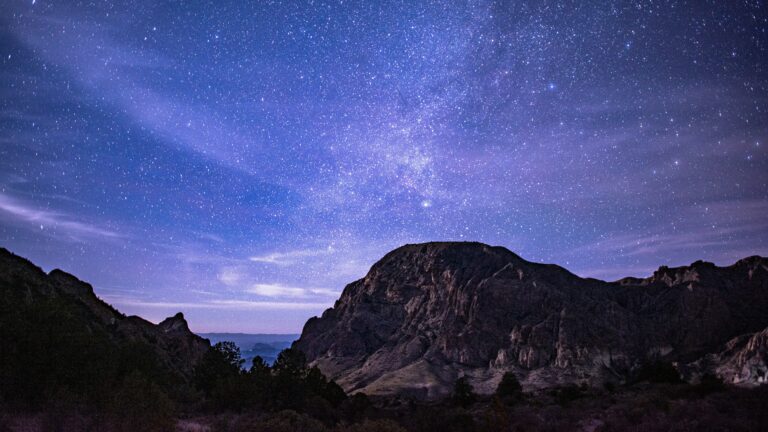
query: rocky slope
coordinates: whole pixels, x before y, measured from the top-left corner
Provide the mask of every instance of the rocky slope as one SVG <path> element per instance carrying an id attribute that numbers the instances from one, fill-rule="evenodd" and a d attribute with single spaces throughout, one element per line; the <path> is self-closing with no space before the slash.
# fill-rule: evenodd
<path id="1" fill-rule="evenodd" d="M 722 349 L 723 344 L 737 336 L 761 331 L 768 326 L 768 260 L 758 257 L 746 258 L 727 268 L 700 261 L 681 268 L 662 267 L 647 279 L 628 278 L 613 283 L 579 277 L 558 266 L 530 263 L 506 249 L 477 243 L 429 243 L 403 246 L 384 256 L 364 278 L 347 285 L 338 301 L 320 317 L 309 320 L 295 346 L 307 354 L 308 359 L 347 390 L 376 394 L 406 393 L 423 399 L 445 396 L 458 376 L 466 375 L 479 392 L 492 392 L 504 372 L 513 371 L 528 388 L 568 383 L 621 381 L 643 362 L 653 360 L 689 363 Z M 754 364 L 744 356 L 726 356 L 713 369 L 726 364 Z M 765 339 L 745 343 L 765 359 Z"/>
<path id="2" fill-rule="evenodd" d="M 177 374 L 187 381 L 192 375 L 194 367 L 211 345 L 208 341 L 192 333 L 181 313 L 169 318 L 156 325 L 135 316 L 125 316 L 96 296 L 92 286 L 63 271 L 56 269 L 47 274 L 41 269 L 30 262 L 0 247 L 0 307 L 4 316 L 0 325 L 0 334 L 7 338 L 4 342 L 19 342 L 19 349 L 27 347 L 27 341 L 15 341 L 29 333 L 22 332 L 20 327 L 29 325 L 37 327 L 35 315 L 72 317 L 70 331 L 76 334 L 91 334 L 106 339 L 108 346 L 103 349 L 112 350 L 127 346 L 132 343 L 150 347 L 153 354 L 167 370 Z M 58 341 L 56 323 L 37 323 L 51 327 L 51 331 L 35 333 L 38 338 L 52 338 Z M 15 356 L 10 356 L 7 361 L 16 361 Z M 29 343 L 41 344 L 45 342 L 36 340 Z"/>
<path id="3" fill-rule="evenodd" d="M 695 380 L 705 373 L 714 374 L 722 378 L 724 382 L 745 386 L 753 386 L 768 383 L 768 328 L 758 332 L 745 334 L 734 338 L 726 343 L 717 353 L 709 354 L 694 362 L 684 366 L 683 370 L 686 375 Z"/>

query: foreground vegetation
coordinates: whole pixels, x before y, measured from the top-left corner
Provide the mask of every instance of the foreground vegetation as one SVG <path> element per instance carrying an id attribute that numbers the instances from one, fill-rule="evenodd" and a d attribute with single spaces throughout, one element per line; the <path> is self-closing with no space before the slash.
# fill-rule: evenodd
<path id="1" fill-rule="evenodd" d="M 30 385 L 41 393 L 34 396 L 27 390 L 14 395 L 4 390 L 0 430 L 185 431 L 345 432 L 456 431 L 557 431 L 577 430 L 598 431 L 678 431 L 711 430 L 746 431 L 761 430 L 768 421 L 768 388 L 742 389 L 728 387 L 709 376 L 696 386 L 681 382 L 670 365 L 654 364 L 641 369 L 632 384 L 598 389 L 584 386 L 566 386 L 533 393 L 524 392 L 514 375 L 506 374 L 493 396 L 477 396 L 467 381 L 461 378 L 457 380 L 452 396 L 440 402 L 426 403 L 400 398 L 370 398 L 361 394 L 349 396 L 335 383 L 326 379 L 318 369 L 308 366 L 302 353 L 292 349 L 283 351 L 272 367 L 258 357 L 245 369 L 237 347 L 231 343 L 220 343 L 211 348 L 197 368 L 191 383 L 184 383 L 176 376 L 152 361 L 151 352 L 136 346 L 110 354 L 114 365 L 91 371 L 66 367 L 69 360 L 48 371 L 31 364 L 29 373 L 40 373 Z"/>

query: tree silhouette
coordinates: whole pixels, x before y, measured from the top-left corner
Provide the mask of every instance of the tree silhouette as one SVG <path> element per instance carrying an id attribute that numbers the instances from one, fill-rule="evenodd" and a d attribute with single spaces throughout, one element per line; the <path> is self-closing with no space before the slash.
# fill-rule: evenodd
<path id="1" fill-rule="evenodd" d="M 519 396 L 522 392 L 522 387 L 517 378 L 512 372 L 506 372 L 503 376 L 498 386 L 496 391 L 496 395 L 502 398 L 511 398 Z"/>
<path id="2" fill-rule="evenodd" d="M 215 388 L 223 381 L 237 377 L 241 372 L 241 367 L 243 363 L 239 349 L 233 342 L 218 342 L 206 352 L 195 371 L 195 382 L 199 389 L 203 391 L 206 395 L 210 396 Z"/>
<path id="3" fill-rule="evenodd" d="M 460 377 L 455 381 L 452 397 L 453 402 L 458 405 L 463 407 L 467 407 L 471 405 L 475 402 L 476 398 L 473 387 L 469 383 L 466 377 Z"/>

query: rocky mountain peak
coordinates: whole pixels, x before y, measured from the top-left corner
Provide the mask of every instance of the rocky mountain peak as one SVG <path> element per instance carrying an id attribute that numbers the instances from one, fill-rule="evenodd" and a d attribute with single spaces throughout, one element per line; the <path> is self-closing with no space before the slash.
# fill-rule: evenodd
<path id="1" fill-rule="evenodd" d="M 370 393 L 410 393 L 417 397 L 431 398 L 446 395 L 457 376 L 466 376 L 479 391 L 491 392 L 504 372 L 513 371 L 528 388 L 576 382 L 619 380 L 644 361 L 657 358 L 673 361 L 689 361 L 716 350 L 733 336 L 768 328 L 768 317 L 762 312 L 768 305 L 768 276 L 756 271 L 766 260 L 759 258 L 746 269 L 740 264 L 725 268 L 701 261 L 686 267 L 662 267 L 648 279 L 626 278 L 617 283 L 581 278 L 558 266 L 528 262 L 505 248 L 467 242 L 441 242 L 405 245 L 392 251 L 379 260 L 365 277 L 348 285 L 332 309 L 327 310 L 321 317 L 309 320 L 295 346 L 305 352 L 309 359 L 348 390 Z"/>
<path id="2" fill-rule="evenodd" d="M 77 297 L 90 296 L 94 296 L 93 287 L 89 284 L 82 281 L 76 277 L 59 269 L 53 269 L 48 275 L 51 281 L 55 283 L 61 290 L 69 294 Z"/>
<path id="3" fill-rule="evenodd" d="M 167 333 L 176 332 L 191 333 L 186 320 L 183 313 L 179 312 L 171 317 L 167 318 L 158 324 L 158 327 L 163 331 Z"/>

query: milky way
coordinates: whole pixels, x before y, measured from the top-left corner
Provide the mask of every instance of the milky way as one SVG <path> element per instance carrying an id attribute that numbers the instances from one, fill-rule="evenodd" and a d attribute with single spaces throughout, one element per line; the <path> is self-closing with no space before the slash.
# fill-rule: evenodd
<path id="1" fill-rule="evenodd" d="M 400 244 L 436 240 L 473 240 L 505 246 L 532 261 L 558 263 L 583 276 L 611 279 L 627 275 L 646 276 L 660 265 L 684 265 L 701 258 L 724 265 L 751 254 L 768 254 L 768 8 L 762 1 L 504 2 L 145 1 L 95 2 L 0 0 L 0 244 L 48 269 L 60 267 L 94 284 L 97 294 L 123 311 L 158 320 L 181 309 L 197 331 L 292 332 L 332 303 L 346 283 L 363 276 L 376 259 Z"/>

